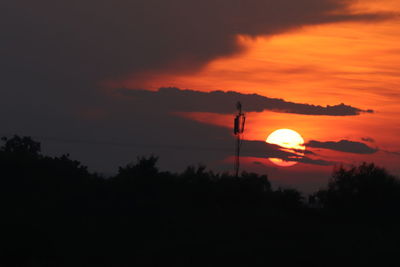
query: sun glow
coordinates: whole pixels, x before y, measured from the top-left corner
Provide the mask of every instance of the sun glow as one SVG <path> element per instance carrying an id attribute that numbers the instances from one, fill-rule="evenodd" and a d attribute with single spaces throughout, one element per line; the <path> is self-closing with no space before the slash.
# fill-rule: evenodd
<path id="1" fill-rule="evenodd" d="M 275 131 L 269 135 L 266 141 L 267 143 L 272 144 L 278 145 L 282 147 L 282 151 L 293 153 L 295 158 L 301 158 L 304 154 L 305 147 L 304 144 L 304 140 L 298 132 L 288 129 L 280 129 Z M 279 166 L 287 167 L 295 165 L 299 162 L 297 161 L 284 160 L 279 158 L 269 158 L 271 162 Z"/>

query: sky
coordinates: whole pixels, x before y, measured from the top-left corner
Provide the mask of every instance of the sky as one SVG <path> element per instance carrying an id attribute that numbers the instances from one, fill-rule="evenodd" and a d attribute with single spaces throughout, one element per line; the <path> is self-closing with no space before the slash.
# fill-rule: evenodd
<path id="1" fill-rule="evenodd" d="M 399 140 L 400 94 L 400 2 L 393 0 L 279 0 L 185 0 L 132 0 L 40 1 L 14 0 L 0 3 L 0 91 L 0 134 L 8 136 L 15 134 L 31 136 L 42 142 L 43 152 L 52 155 L 70 154 L 72 158 L 82 161 L 91 170 L 106 174 L 115 173 L 119 167 L 136 160 L 137 156 L 158 155 L 161 170 L 180 171 L 189 165 L 203 164 L 216 171 L 233 171 L 234 142 L 232 127 L 237 101 L 241 101 L 247 118 L 242 149 L 241 169 L 266 174 L 275 186 L 293 187 L 308 193 L 325 186 L 333 169 L 341 165 L 348 166 L 366 161 L 385 167 L 393 174 L 400 175 L 400 144 Z M 279 147 L 264 143 L 269 134 L 280 128 L 294 129 L 305 139 L 306 152 L 296 165 L 289 167 L 278 166 L 269 161 L 270 157 L 287 159 L 293 156 Z"/>

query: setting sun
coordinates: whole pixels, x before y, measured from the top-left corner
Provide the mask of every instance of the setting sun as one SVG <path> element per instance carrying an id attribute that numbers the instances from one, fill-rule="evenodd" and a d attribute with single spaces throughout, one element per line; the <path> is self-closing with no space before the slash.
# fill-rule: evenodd
<path id="1" fill-rule="evenodd" d="M 282 149 L 284 151 L 295 154 L 297 158 L 298 157 L 303 157 L 305 148 L 304 144 L 304 140 L 298 132 L 288 129 L 280 129 L 275 131 L 269 135 L 266 141 L 267 143 L 272 144 L 279 145 Z M 281 159 L 275 158 L 270 158 L 270 161 L 279 166 L 286 167 L 292 166 L 298 163 L 296 161 L 289 161 Z"/>

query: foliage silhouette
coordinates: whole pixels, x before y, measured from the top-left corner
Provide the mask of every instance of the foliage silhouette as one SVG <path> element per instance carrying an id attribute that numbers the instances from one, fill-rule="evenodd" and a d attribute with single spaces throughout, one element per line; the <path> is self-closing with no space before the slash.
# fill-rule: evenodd
<path id="1" fill-rule="evenodd" d="M 28 137 L 15 136 L 9 139 L 3 138 L 4 145 L 0 149 L 0 198 L 2 217 L 0 224 L 0 266 L 221 266 L 336 266 L 343 263 L 364 266 L 389 266 L 396 256 L 400 234 L 398 228 L 399 182 L 383 169 L 367 163 L 349 169 L 339 168 L 334 171 L 329 186 L 313 195 L 319 205 L 310 206 L 306 204 L 301 193 L 293 189 L 273 189 L 267 176 L 244 172 L 238 178 L 227 173 L 216 173 L 207 170 L 205 166 L 191 166 L 181 173 L 161 172 L 157 167 L 158 158 L 154 156 L 137 158 L 137 162 L 120 167 L 116 176 L 105 178 L 89 172 L 86 167 L 64 155 L 60 157 L 49 157 L 41 154 L 40 144 Z"/>
<path id="2" fill-rule="evenodd" d="M 327 210 L 344 213 L 356 216 L 369 216 L 375 218 L 382 218 L 377 216 L 399 216 L 399 212 L 398 208 L 400 204 L 400 183 L 395 177 L 387 173 L 385 169 L 379 167 L 372 163 L 365 163 L 347 169 L 342 166 L 334 171 L 330 181 L 326 190 L 321 190 L 315 194 L 323 207 Z"/>
<path id="3" fill-rule="evenodd" d="M 40 143 L 34 141 L 29 137 L 22 137 L 22 138 L 16 135 L 14 137 L 10 139 L 6 137 L 2 137 L 1 140 L 6 143 L 1 147 L 2 152 L 10 153 L 22 156 L 23 155 L 29 155 L 33 157 L 38 157 L 41 151 L 41 147 Z"/>

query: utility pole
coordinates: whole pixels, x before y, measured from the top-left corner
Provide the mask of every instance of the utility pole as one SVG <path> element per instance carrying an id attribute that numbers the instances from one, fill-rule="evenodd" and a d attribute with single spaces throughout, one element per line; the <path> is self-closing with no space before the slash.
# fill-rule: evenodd
<path id="1" fill-rule="evenodd" d="M 239 101 L 236 106 L 238 110 L 238 114 L 236 116 L 234 120 L 234 133 L 236 137 L 235 154 L 235 159 L 234 166 L 235 176 L 237 177 L 239 176 L 240 160 L 240 149 L 241 147 L 244 130 L 246 118 L 244 113 L 242 111 L 242 105 Z"/>

